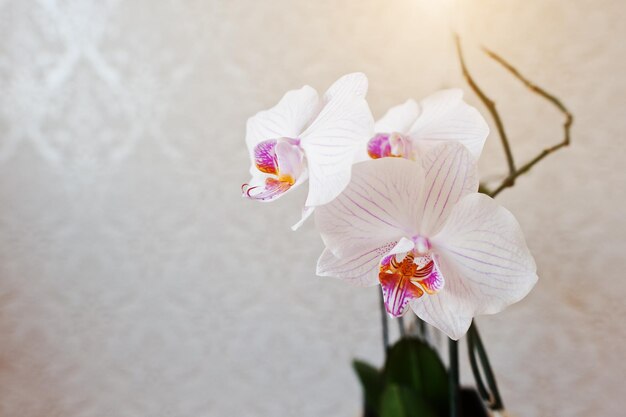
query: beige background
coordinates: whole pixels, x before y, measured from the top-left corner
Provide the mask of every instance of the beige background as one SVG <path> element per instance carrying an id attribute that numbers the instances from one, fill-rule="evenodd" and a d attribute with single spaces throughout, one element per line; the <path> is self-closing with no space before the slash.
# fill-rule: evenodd
<path id="1" fill-rule="evenodd" d="M 348 362 L 356 356 L 378 363 L 382 360 L 377 293 L 372 289 L 355 289 L 335 280 L 314 277 L 314 265 L 322 247 L 312 224 L 295 234 L 288 228 L 298 217 L 302 191 L 266 206 L 240 199 L 239 186 L 249 178 L 244 136 L 245 118 L 274 104 L 286 90 L 308 83 L 322 90 L 343 73 L 360 69 L 370 77 L 369 101 L 376 115 L 409 97 L 419 98 L 441 87 L 463 86 L 451 42 L 450 25 L 464 35 L 469 64 L 477 79 L 499 104 L 520 161 L 560 139 L 561 115 L 529 93 L 478 50 L 481 43 L 503 54 L 536 82 L 559 95 L 576 114 L 572 147 L 550 158 L 501 196 L 501 202 L 518 216 L 539 266 L 540 282 L 528 298 L 500 315 L 482 318 L 480 323 L 509 408 L 519 416 L 624 416 L 626 259 L 625 190 L 626 3 L 621 0 L 457 0 L 381 0 L 33 1 L 0 1 L 0 417 L 355 416 L 360 406 L 360 391 Z M 480 165 L 484 179 L 505 172 L 498 141 L 492 134 Z M 462 378 L 472 382 L 466 366 Z"/>

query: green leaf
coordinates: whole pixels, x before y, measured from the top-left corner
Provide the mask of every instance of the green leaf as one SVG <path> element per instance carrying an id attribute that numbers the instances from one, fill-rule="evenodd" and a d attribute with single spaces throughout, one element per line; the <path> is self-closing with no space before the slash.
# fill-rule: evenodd
<path id="1" fill-rule="evenodd" d="M 446 415 L 448 408 L 448 383 L 447 372 L 436 351 L 419 339 L 402 339 L 391 348 L 388 354 L 384 372 L 385 383 L 403 386 L 420 395 L 441 415 Z"/>
<path id="2" fill-rule="evenodd" d="M 375 412 L 379 409 L 380 399 L 384 386 L 382 372 L 363 361 L 355 360 L 353 362 L 353 367 L 358 377 L 363 388 L 365 404 L 366 409 L 371 412 Z"/>
<path id="3" fill-rule="evenodd" d="M 407 387 L 394 384 L 390 384 L 386 388 L 382 395 L 380 411 L 380 417 L 438 417 L 438 415 L 426 401 L 422 396 Z"/>

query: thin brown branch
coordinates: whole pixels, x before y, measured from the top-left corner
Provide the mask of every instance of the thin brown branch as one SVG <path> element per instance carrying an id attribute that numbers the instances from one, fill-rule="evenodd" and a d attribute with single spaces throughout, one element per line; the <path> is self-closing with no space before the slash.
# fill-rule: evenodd
<path id="1" fill-rule="evenodd" d="M 544 149 L 541 153 L 505 178 L 499 186 L 489 194 L 493 198 L 505 189 L 514 185 L 516 178 L 529 171 L 535 165 L 553 152 L 570 144 L 570 133 L 574 118 L 570 111 L 566 107 L 558 98 L 536 85 L 525 77 L 513 66 L 497 54 L 485 48 L 482 49 L 493 59 L 500 64 L 516 78 L 522 82 L 529 90 L 544 98 L 554 105 L 566 117 L 563 125 L 564 135 L 563 140 L 559 143 L 551 147 Z"/>
<path id="2" fill-rule="evenodd" d="M 528 88 L 553 103 L 567 118 L 571 126 L 573 117 L 563 103 L 555 96 L 549 93 L 532 82 L 522 75 L 518 70 L 505 60 L 494 52 L 484 47 L 483 48 L 484 52 L 490 57 L 500 64 L 519 80 Z"/>
<path id="3" fill-rule="evenodd" d="M 455 35 L 456 47 L 463 74 L 466 80 L 471 88 L 485 106 L 490 113 L 496 125 L 497 130 L 503 146 L 509 170 L 509 174 L 507 178 L 514 182 L 516 170 L 511 148 L 502 121 L 498 112 L 494 101 L 488 97 L 476 83 L 466 66 L 461 46 L 460 38 L 456 33 Z"/>

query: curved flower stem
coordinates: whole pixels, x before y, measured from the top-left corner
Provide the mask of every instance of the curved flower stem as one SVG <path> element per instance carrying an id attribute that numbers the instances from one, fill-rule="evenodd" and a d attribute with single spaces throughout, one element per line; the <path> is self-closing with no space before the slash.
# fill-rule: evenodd
<path id="1" fill-rule="evenodd" d="M 504 409 L 504 405 L 500 395 L 496 380 L 493 372 L 485 349 L 476 325 L 473 321 L 468 331 L 467 341 L 468 345 L 468 352 L 471 366 L 476 382 L 478 390 L 482 398 L 487 402 L 490 409 L 499 411 Z M 490 390 L 488 390 L 485 386 L 476 358 L 476 354 L 478 354 L 483 372 Z"/>
<path id="2" fill-rule="evenodd" d="M 418 323 L 420 334 L 424 340 L 427 340 L 428 338 L 428 329 L 426 325 L 426 322 L 422 320 L 418 317 L 416 316 Z"/>
<path id="3" fill-rule="evenodd" d="M 382 334 L 384 351 L 385 357 L 389 347 L 389 342 L 388 319 L 384 301 L 384 297 L 382 291 L 378 291 L 380 295 L 380 306 L 382 326 Z"/>
<path id="4" fill-rule="evenodd" d="M 477 387 L 477 389 L 480 395 L 485 401 L 490 402 L 490 395 L 483 381 L 482 376 L 480 372 L 474 350 L 476 342 L 472 334 L 472 330 L 473 324 L 468 331 L 467 337 L 468 349 L 468 354 L 472 371 Z"/>
<path id="5" fill-rule="evenodd" d="M 449 339 L 449 395 L 450 417 L 459 417 L 459 372 L 458 349 L 458 342 L 452 339 Z"/>
<path id="6" fill-rule="evenodd" d="M 404 318 L 405 317 L 401 316 L 399 317 L 398 318 L 398 322 L 400 337 L 403 338 L 405 337 L 405 333 Z"/>
<path id="7" fill-rule="evenodd" d="M 503 58 L 494 52 L 483 46 L 483 51 L 494 60 L 499 63 L 514 76 L 523 83 L 529 89 L 533 92 L 545 98 L 558 108 L 561 112 L 567 116 L 569 123 L 565 122 L 567 128 L 570 126 L 573 120 L 573 116 L 562 102 L 562 101 L 555 96 L 549 93 L 526 78 L 514 67 Z"/>
<path id="8" fill-rule="evenodd" d="M 522 82 L 530 91 L 544 98 L 554 105 L 566 118 L 563 124 L 564 136 L 562 141 L 555 145 L 545 149 L 530 161 L 521 167 L 514 173 L 510 174 L 489 196 L 494 197 L 506 188 L 511 187 L 517 177 L 527 172 L 536 164 L 550 154 L 570 144 L 570 133 L 573 122 L 573 115 L 557 97 L 549 93 L 526 78 L 514 67 L 500 56 L 486 48 L 482 48 L 485 52 L 490 57 L 500 64 L 516 78 Z"/>
<path id="9" fill-rule="evenodd" d="M 505 153 L 509 170 L 509 174 L 504 179 L 492 192 L 486 186 L 481 185 L 480 191 L 492 197 L 496 196 L 505 189 L 513 186 L 517 178 L 531 169 L 531 168 L 550 154 L 570 144 L 570 133 L 573 122 L 573 116 L 563 103 L 558 98 L 532 82 L 525 77 L 514 67 L 500 56 L 484 47 L 483 49 L 488 56 L 500 64 L 510 73 L 519 80 L 532 92 L 547 100 L 552 104 L 565 116 L 565 120 L 563 124 L 564 134 L 563 140 L 554 146 L 545 149 L 534 158 L 519 168 L 515 169 L 515 164 L 508 139 L 505 132 L 501 118 L 496 108 L 495 102 L 485 95 L 485 94 L 476 83 L 466 66 L 463 55 L 459 36 L 455 35 L 457 50 L 463 74 L 469 85 L 486 107 L 492 116 L 496 125 Z"/>
<path id="10" fill-rule="evenodd" d="M 409 325 L 408 330 L 409 334 L 416 337 L 425 342 L 430 343 L 429 337 L 428 328 L 425 322 L 416 315 L 413 316 L 413 322 Z"/>
<path id="11" fill-rule="evenodd" d="M 510 73 L 519 80 L 532 92 L 547 100 L 559 110 L 565 117 L 563 128 L 564 132 L 562 141 L 555 145 L 545 149 L 528 162 L 520 167 L 516 168 L 508 139 L 494 101 L 489 98 L 479 87 L 469 72 L 464 60 L 459 36 L 455 35 L 457 51 L 464 77 L 471 88 L 488 110 L 495 122 L 504 150 L 509 170 L 508 174 L 500 184 L 494 189 L 490 190 L 482 183 L 479 188 L 479 192 L 486 194 L 493 198 L 505 189 L 513 186 L 517 178 L 528 171 L 548 155 L 570 144 L 570 132 L 573 121 L 573 116 L 563 103 L 558 98 L 539 87 L 525 77 L 513 66 L 497 54 L 483 47 L 486 54 L 501 65 Z M 502 411 L 504 407 L 490 363 L 476 324 L 472 322 L 467 337 L 470 362 L 479 393 L 488 404 L 491 409 Z M 488 387 L 486 387 L 477 360 L 477 355 Z"/>
<path id="12" fill-rule="evenodd" d="M 497 110 L 495 102 L 488 97 L 477 84 L 467 69 L 463 55 L 460 38 L 457 33 L 455 35 L 456 47 L 464 77 L 472 89 L 487 108 L 495 122 L 504 150 L 509 170 L 509 177 L 512 177 L 516 170 L 512 153 L 503 123 Z"/>

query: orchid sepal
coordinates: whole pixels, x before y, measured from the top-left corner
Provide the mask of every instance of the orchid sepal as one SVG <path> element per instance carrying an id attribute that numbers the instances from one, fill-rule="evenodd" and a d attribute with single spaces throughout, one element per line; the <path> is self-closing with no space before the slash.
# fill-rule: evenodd
<path id="1" fill-rule="evenodd" d="M 466 332 L 473 317 L 480 314 L 492 314 L 521 299 L 529 292 L 537 280 L 535 263 L 526 245 L 519 225 L 511 214 L 488 197 L 477 193 L 476 161 L 465 147 L 457 143 L 448 143 L 431 148 L 418 162 L 397 158 L 383 158 L 355 165 L 351 182 L 341 195 L 328 205 L 316 209 L 316 223 L 326 246 L 323 266 L 318 262 L 318 273 L 350 280 L 354 278 L 372 284 L 377 274 L 382 288 L 387 310 L 393 316 L 403 315 L 408 306 L 419 316 L 456 340 Z M 411 242 L 401 251 L 392 251 L 399 242 Z M 418 277 L 412 275 L 419 270 Z"/>
<path id="2" fill-rule="evenodd" d="M 307 86 L 286 93 L 277 105 L 268 110 L 260 112 L 248 120 L 246 139 L 251 161 L 251 179 L 243 188 L 243 196 L 262 201 L 273 201 L 310 179 L 309 191 L 301 220 L 292 229 L 297 229 L 310 215 L 315 207 L 332 201 L 349 183 L 352 165 L 373 131 L 373 119 L 365 98 L 367 90 L 367 78 L 361 72 L 343 76 L 333 84 L 321 99 L 313 88 Z"/>

